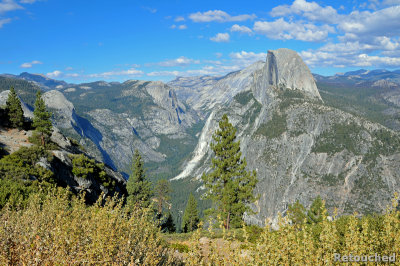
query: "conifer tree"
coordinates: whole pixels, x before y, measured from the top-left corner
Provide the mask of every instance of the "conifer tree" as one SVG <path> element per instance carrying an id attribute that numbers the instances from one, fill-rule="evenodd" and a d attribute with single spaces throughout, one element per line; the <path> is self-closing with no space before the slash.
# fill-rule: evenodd
<path id="1" fill-rule="evenodd" d="M 19 128 L 23 126 L 24 119 L 23 112 L 21 105 L 21 102 L 16 93 L 14 87 L 11 87 L 8 96 L 6 103 L 6 108 L 8 119 L 10 123 L 11 127 Z"/>
<path id="2" fill-rule="evenodd" d="M 213 135 L 214 143 L 209 144 L 216 156 L 212 159 L 212 167 L 213 171 L 207 174 L 203 174 L 202 179 L 207 190 L 206 197 L 212 200 L 215 205 L 214 209 L 224 220 L 224 225 L 228 230 L 231 224 L 235 227 L 239 227 L 242 223 L 243 215 L 245 211 L 252 212 L 248 204 L 255 201 L 257 197 L 252 194 L 257 182 L 256 171 L 250 173 L 245 169 L 247 164 L 245 158 L 241 159 L 242 154 L 240 150 L 240 142 L 236 141 L 236 130 L 229 121 L 225 113 L 219 123 L 219 128 Z"/>
<path id="3" fill-rule="evenodd" d="M 185 232 L 190 232 L 196 230 L 198 226 L 199 221 L 199 217 L 196 200 L 192 193 L 191 193 L 189 197 L 183 217 L 182 222 L 182 231 Z"/>
<path id="4" fill-rule="evenodd" d="M 161 225 L 161 231 L 164 232 L 173 233 L 177 230 L 176 229 L 171 212 L 169 211 Z"/>
<path id="5" fill-rule="evenodd" d="M 157 181 L 155 188 L 155 196 L 157 200 L 158 204 L 158 208 L 157 210 L 159 215 L 163 214 L 162 213 L 163 208 L 164 204 L 167 204 L 170 199 L 171 187 L 169 181 L 166 180 L 166 179 L 162 179 Z"/>
<path id="6" fill-rule="evenodd" d="M 146 208 L 150 206 L 151 200 L 152 195 L 153 195 L 151 186 L 151 182 L 147 180 L 141 156 L 138 150 L 136 149 L 133 156 L 132 160 L 131 169 L 131 174 L 127 182 L 127 186 L 126 186 L 128 194 L 127 200 L 127 204 L 132 207 L 138 204 L 142 207 Z"/>
<path id="7" fill-rule="evenodd" d="M 312 224 L 317 224 L 323 221 L 323 213 L 324 207 L 323 203 L 322 198 L 318 195 L 314 200 L 307 213 L 307 223 Z"/>
<path id="8" fill-rule="evenodd" d="M 44 101 L 41 96 L 41 91 L 39 90 L 36 95 L 35 108 L 33 113 L 34 115 L 33 122 L 33 126 L 34 126 L 36 131 L 40 134 L 41 141 L 41 145 L 45 147 L 46 139 L 50 136 L 52 128 L 52 124 L 50 119 L 51 117 L 51 113 L 46 110 L 45 102 Z"/>
<path id="9" fill-rule="evenodd" d="M 293 224 L 299 227 L 303 224 L 305 219 L 306 219 L 306 211 L 303 205 L 298 200 L 293 204 L 289 205 L 288 210 L 288 215 Z"/>

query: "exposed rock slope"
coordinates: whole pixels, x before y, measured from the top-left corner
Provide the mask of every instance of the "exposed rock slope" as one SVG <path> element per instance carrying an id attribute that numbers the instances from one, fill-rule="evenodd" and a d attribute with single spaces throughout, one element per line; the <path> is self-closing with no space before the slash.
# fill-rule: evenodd
<path id="1" fill-rule="evenodd" d="M 237 133 L 243 154 L 247 159 L 249 169 L 257 170 L 259 182 L 255 191 L 260 195 L 260 200 L 252 207 L 259 213 L 245 218 L 252 223 L 262 224 L 267 217 L 275 218 L 278 212 L 285 212 L 288 205 L 298 199 L 304 205 L 309 206 L 313 198 L 320 195 L 325 199 L 330 210 L 334 207 L 338 207 L 340 213 L 382 211 L 390 201 L 393 192 L 400 189 L 400 174 L 398 170 L 400 163 L 400 138 L 398 134 L 380 125 L 326 105 L 322 102 L 313 78 L 307 67 L 295 52 L 283 48 L 276 51 L 270 51 L 263 67 L 252 74 L 253 79 L 250 86 L 250 90 L 241 92 L 225 105 L 214 109 L 207 121 L 191 160 L 187 163 L 185 169 L 174 180 L 192 177 L 198 180 L 203 172 L 208 172 L 212 153 L 208 147 L 222 114 L 227 113 L 232 124 L 238 129 Z"/>

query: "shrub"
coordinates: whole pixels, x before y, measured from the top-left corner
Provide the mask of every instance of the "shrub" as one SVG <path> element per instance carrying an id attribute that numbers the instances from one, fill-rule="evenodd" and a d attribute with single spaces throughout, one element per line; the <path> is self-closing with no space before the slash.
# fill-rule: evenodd
<path id="1" fill-rule="evenodd" d="M 78 155 L 71 155 L 73 167 L 72 172 L 75 176 L 80 177 L 85 179 L 88 178 L 93 178 L 105 187 L 110 188 L 115 188 L 115 181 L 107 175 L 104 169 L 104 163 L 98 163 L 93 159 L 89 158 L 83 154 Z"/>
<path id="2" fill-rule="evenodd" d="M 92 206 L 86 206 L 82 197 L 72 197 L 65 189 L 51 190 L 42 200 L 38 194 L 32 196 L 27 207 L 20 210 L 3 209 L 0 216 L 0 265 L 121 265 L 156 265 L 175 264 L 169 250 L 162 240 L 159 230 L 151 221 L 148 209 L 135 209 L 129 212 L 126 208 L 122 207 L 122 200 L 108 198 L 103 207 L 99 202 Z"/>
<path id="3" fill-rule="evenodd" d="M 54 177 L 52 172 L 36 164 L 40 161 L 41 157 L 48 161 L 52 161 L 52 157 L 43 147 L 35 146 L 30 147 L 22 147 L 17 151 L 9 155 L 4 156 L 0 161 L 0 176 L 3 178 L 9 178 L 29 180 L 35 180 L 44 181 L 54 183 Z"/>

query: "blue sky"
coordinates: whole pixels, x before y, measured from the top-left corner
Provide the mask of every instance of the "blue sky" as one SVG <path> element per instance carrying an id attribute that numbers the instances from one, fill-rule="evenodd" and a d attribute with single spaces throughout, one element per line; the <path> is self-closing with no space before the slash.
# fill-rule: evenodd
<path id="1" fill-rule="evenodd" d="M 75 83 L 97 80 L 122 81 L 129 79 L 156 80 L 168 81 L 178 76 L 209 75 L 220 75 L 243 68 L 258 60 L 265 60 L 267 51 L 283 47 L 297 51 L 314 73 L 326 75 L 362 68 L 369 69 L 381 68 L 400 69 L 400 0 L 330 1 L 309 1 L 305 0 L 285 1 L 164 1 L 138 1 L 126 0 L 122 1 L 28 0 L 0 0 L 0 73 L 18 74 L 22 72 L 41 73 L 49 77 Z"/>

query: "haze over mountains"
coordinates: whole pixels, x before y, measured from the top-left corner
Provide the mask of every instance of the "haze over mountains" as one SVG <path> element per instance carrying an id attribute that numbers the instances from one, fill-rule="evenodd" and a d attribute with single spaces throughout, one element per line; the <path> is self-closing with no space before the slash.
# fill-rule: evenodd
<path id="1" fill-rule="evenodd" d="M 135 148 L 139 149 L 146 161 L 149 173 L 153 178 L 166 177 L 172 179 L 175 189 L 173 199 L 177 210 L 183 208 L 180 199 L 186 199 L 189 191 L 195 191 L 199 196 L 202 192 L 199 178 L 203 172 L 208 171 L 212 154 L 209 148 L 211 136 L 223 114 L 227 113 L 237 132 L 243 154 L 247 158 L 248 168 L 257 170 L 259 182 L 256 191 L 262 197 L 253 207 L 258 213 L 246 218 L 253 223 L 262 224 L 267 217 L 274 217 L 297 199 L 307 207 L 317 194 L 327 200 L 329 208 L 337 206 L 340 213 L 382 211 L 390 200 L 393 192 L 400 188 L 400 153 L 399 121 L 400 113 L 400 71 L 377 70 L 373 71 L 360 70 L 328 77 L 312 74 L 296 52 L 286 49 L 270 50 L 265 61 L 259 61 L 242 70 L 220 77 L 180 77 L 166 84 L 159 82 L 131 80 L 122 83 L 102 81 L 82 84 L 69 84 L 33 74 L 0 75 L 1 90 L 7 89 L 6 85 L 13 84 L 25 102 L 32 105 L 31 94 L 38 88 L 45 90 L 44 99 L 54 115 L 54 124 L 66 134 L 75 138 L 94 156 L 121 171 L 128 172 L 131 157 Z"/>

